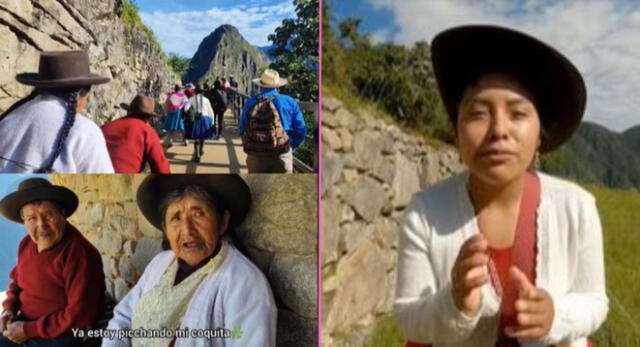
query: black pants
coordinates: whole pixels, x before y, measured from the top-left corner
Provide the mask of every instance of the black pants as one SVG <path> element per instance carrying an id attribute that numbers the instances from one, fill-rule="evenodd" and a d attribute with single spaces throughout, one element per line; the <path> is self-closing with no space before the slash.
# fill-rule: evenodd
<path id="1" fill-rule="evenodd" d="M 205 141 L 204 139 L 197 139 L 199 140 L 194 140 L 194 157 L 197 158 L 201 157 L 203 154 L 203 148 Z"/>
<path id="2" fill-rule="evenodd" d="M 16 344 L 4 336 L 0 334 L 0 347 L 16 347 L 20 346 L 27 347 L 68 347 L 79 346 L 82 342 L 82 340 L 74 337 L 71 333 L 67 333 L 57 338 L 53 339 L 35 338 L 26 340 L 23 344 Z"/>
<path id="3" fill-rule="evenodd" d="M 221 137 L 221 133 L 224 127 L 223 123 L 224 121 L 224 113 L 227 109 L 217 109 L 219 110 L 214 110 L 215 116 L 215 123 L 216 135 Z"/>

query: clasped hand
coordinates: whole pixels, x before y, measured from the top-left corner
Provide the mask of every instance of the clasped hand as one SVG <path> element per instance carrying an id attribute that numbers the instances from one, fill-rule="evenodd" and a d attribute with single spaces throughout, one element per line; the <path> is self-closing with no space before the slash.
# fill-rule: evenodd
<path id="1" fill-rule="evenodd" d="M 487 241 L 483 235 L 478 234 L 465 241 L 461 248 L 451 273 L 453 298 L 457 309 L 467 316 L 475 316 L 479 311 L 481 304 L 481 287 L 489 281 L 489 275 L 487 269 L 489 259 Z M 528 279 L 518 268 L 512 266 L 510 270 L 510 276 L 518 291 L 518 298 L 515 303 L 517 318 L 517 325 L 505 327 L 505 335 L 515 338 L 540 339 L 548 335 L 554 316 L 553 302 L 550 296 L 544 289 L 536 287 Z"/>
<path id="2" fill-rule="evenodd" d="M 11 311 L 4 311 L 0 317 L 0 332 L 6 337 L 13 342 L 17 344 L 21 344 L 27 340 L 27 336 L 24 332 L 23 325 L 24 323 L 21 321 L 16 321 L 17 318 L 15 313 Z"/>

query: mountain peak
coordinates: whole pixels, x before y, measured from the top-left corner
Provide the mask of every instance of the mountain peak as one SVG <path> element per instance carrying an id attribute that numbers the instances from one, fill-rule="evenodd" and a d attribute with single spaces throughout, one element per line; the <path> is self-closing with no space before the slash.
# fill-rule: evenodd
<path id="1" fill-rule="evenodd" d="M 215 32 L 219 31 L 228 32 L 235 32 L 239 33 L 239 30 L 234 26 L 230 24 L 225 24 L 221 25 L 213 31 Z"/>
<path id="2" fill-rule="evenodd" d="M 229 24 L 225 24 L 218 27 L 203 39 L 191 60 L 192 67 L 187 71 L 183 83 L 207 83 L 212 84 L 216 77 L 226 77 L 234 74 L 239 85 L 239 92 L 250 94 L 251 90 L 251 80 L 257 77 L 259 69 L 268 66 L 268 61 L 266 56 L 247 41 L 235 26 Z"/>

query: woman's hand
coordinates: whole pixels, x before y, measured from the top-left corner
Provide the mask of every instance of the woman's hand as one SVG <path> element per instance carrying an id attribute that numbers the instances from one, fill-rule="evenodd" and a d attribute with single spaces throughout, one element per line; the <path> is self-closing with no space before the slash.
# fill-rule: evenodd
<path id="1" fill-rule="evenodd" d="M 515 308 L 517 313 L 518 326 L 510 326 L 505 328 L 505 334 L 514 338 L 540 339 L 548 335 L 554 316 L 553 302 L 550 296 L 544 289 L 538 288 L 531 284 L 526 276 L 517 267 L 511 267 L 510 274 L 512 279 L 518 289 L 519 296 L 515 304 Z"/>
<path id="2" fill-rule="evenodd" d="M 451 273 L 452 283 L 452 292 L 454 301 L 457 308 L 463 313 L 468 316 L 475 316 L 480 307 L 481 301 L 481 294 L 480 289 L 489 279 L 486 267 L 489 259 L 487 253 L 488 245 L 484 235 L 478 234 L 465 241 L 459 252 Z"/>

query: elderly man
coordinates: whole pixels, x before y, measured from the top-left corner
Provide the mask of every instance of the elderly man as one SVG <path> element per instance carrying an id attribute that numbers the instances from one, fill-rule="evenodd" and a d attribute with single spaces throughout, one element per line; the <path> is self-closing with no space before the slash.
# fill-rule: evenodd
<path id="1" fill-rule="evenodd" d="M 56 186 L 41 178 L 29 178 L 20 183 L 17 191 L 6 196 L 0 203 L 0 211 L 4 217 L 17 223 L 23 223 L 28 233 L 19 246 L 17 263 L 10 274 L 11 280 L 3 306 L 4 310 L 0 317 L 0 329 L 4 336 L 0 336 L 0 346 L 76 346 L 81 340 L 74 337 L 71 331 L 75 328 L 89 328 L 103 315 L 105 303 L 105 286 L 101 257 L 96 248 L 81 235 L 79 231 L 66 220 L 78 207 L 78 197 L 70 190 L 61 186 Z"/>
<path id="2" fill-rule="evenodd" d="M 267 69 L 258 80 L 254 78 L 253 82 L 262 88 L 261 93 L 246 102 L 241 115 L 239 125 L 239 131 L 242 138 L 244 151 L 248 154 L 246 162 L 249 173 L 291 173 L 293 169 L 293 157 L 292 152 L 303 144 L 306 136 L 306 128 L 302 113 L 296 101 L 289 96 L 278 93 L 278 88 L 287 84 L 287 80 L 279 77 L 278 71 Z"/>

